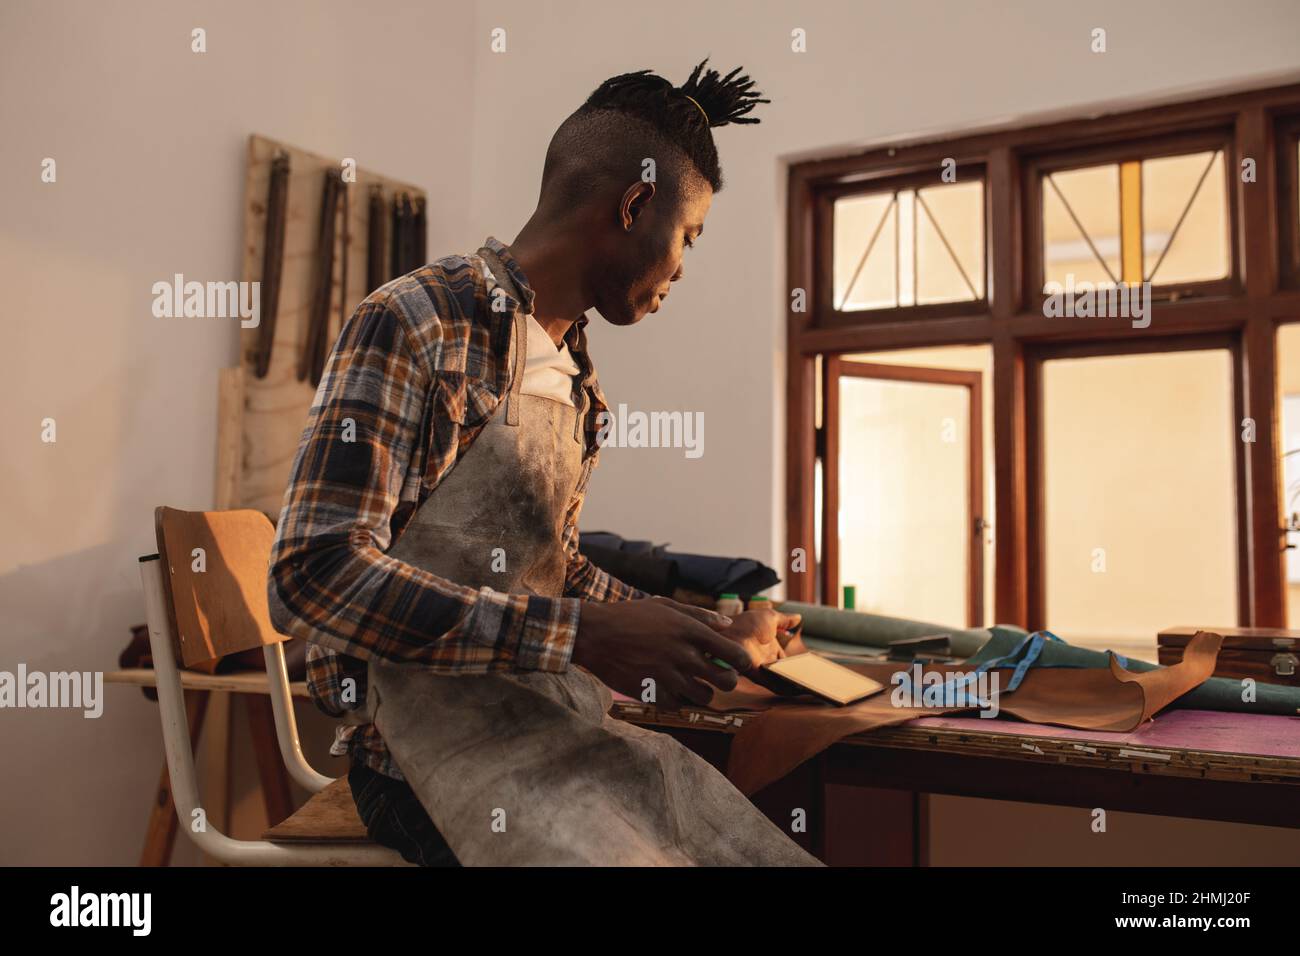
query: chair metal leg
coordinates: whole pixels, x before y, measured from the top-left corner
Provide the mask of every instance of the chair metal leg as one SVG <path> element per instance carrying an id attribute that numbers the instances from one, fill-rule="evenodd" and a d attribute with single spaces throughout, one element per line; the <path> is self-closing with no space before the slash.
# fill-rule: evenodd
<path id="1" fill-rule="evenodd" d="M 274 713 L 276 734 L 284 764 L 295 781 L 311 792 L 318 792 L 333 782 L 334 778 L 320 774 L 306 760 L 302 750 L 293 705 L 283 647 L 280 643 L 263 647 L 270 690 L 271 705 Z"/>
<path id="2" fill-rule="evenodd" d="M 178 819 L 171 789 L 168 767 L 165 758 L 156 795 L 149 814 L 144 844 L 139 865 L 143 867 L 161 867 L 169 865 L 174 847 Z M 186 696 L 187 723 L 191 729 L 191 746 L 196 745 L 200 735 L 209 699 L 208 691 L 187 691 Z"/>

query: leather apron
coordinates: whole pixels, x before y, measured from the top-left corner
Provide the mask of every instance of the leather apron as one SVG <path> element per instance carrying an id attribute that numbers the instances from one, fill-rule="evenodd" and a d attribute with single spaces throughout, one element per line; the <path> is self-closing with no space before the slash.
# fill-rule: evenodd
<path id="1" fill-rule="evenodd" d="M 816 861 L 764 816 L 718 771 L 672 738 L 609 717 L 612 693 L 599 679 L 575 664 L 562 673 L 527 671 L 449 675 L 422 666 L 374 660 L 369 666 L 369 705 L 372 717 L 407 781 L 462 865 L 818 865 Z M 389 555 L 471 588 L 560 597 L 565 583 L 564 521 L 582 466 L 584 438 L 576 407 L 522 392 L 528 316 L 515 311 L 513 376 L 508 396 L 454 467 L 420 506 Z M 503 266 L 489 250 L 479 250 L 500 283 L 512 289 Z"/>

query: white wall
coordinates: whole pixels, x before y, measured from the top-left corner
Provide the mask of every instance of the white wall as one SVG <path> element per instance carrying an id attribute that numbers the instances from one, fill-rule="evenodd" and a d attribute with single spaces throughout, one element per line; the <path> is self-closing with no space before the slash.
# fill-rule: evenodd
<path id="1" fill-rule="evenodd" d="M 473 115 L 471 12 L 461 4 L 294 2 L 100 4 L 8 1 L 0 5 L 0 299 L 5 342 L 0 361 L 5 428 L 0 463 L 0 670 L 111 669 L 143 611 L 135 557 L 154 549 L 151 510 L 159 503 L 193 509 L 213 506 L 217 369 L 237 364 L 237 325 L 232 321 L 152 318 L 150 285 L 177 272 L 205 281 L 239 279 L 246 139 L 254 131 L 327 155 L 342 156 L 427 188 L 432 206 L 430 248 L 459 247 L 467 240 L 468 123 Z M 156 709 L 133 688 L 107 688 L 105 716 L 90 721 L 63 711 L 1 711 L 0 863 L 131 863 L 137 858 L 162 752 Z M 190 53 L 190 30 L 206 28 L 208 53 Z M 40 421 L 56 418 L 57 444 L 40 443 Z M 42 158 L 56 159 L 58 183 L 40 183 Z"/>

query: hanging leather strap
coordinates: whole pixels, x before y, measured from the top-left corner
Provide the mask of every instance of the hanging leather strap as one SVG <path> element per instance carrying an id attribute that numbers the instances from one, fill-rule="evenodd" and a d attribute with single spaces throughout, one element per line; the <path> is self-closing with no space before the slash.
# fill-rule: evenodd
<path id="1" fill-rule="evenodd" d="M 367 280 L 366 293 L 372 292 L 388 280 L 384 270 L 386 233 L 385 226 L 386 207 L 383 201 L 381 185 L 375 184 L 370 190 L 367 255 Z"/>
<path id="2" fill-rule="evenodd" d="M 260 325 L 253 359 L 254 373 L 257 378 L 264 378 L 268 373 L 276 328 L 283 264 L 283 257 L 287 216 L 287 200 L 290 163 L 288 153 L 282 151 L 273 158 L 269 183 L 260 288 Z"/>
<path id="3" fill-rule="evenodd" d="M 391 239 L 389 247 L 390 258 L 389 279 L 395 278 L 404 274 L 405 254 L 405 237 L 407 232 L 404 219 L 406 213 L 400 194 L 395 194 L 393 198 L 391 216 Z"/>
<path id="4" fill-rule="evenodd" d="M 348 299 L 349 248 L 351 241 L 350 219 L 351 215 L 350 200 L 350 192 L 348 182 L 341 177 L 339 186 L 341 213 L 340 289 L 340 307 L 339 312 L 340 332 L 349 317 Z"/>
<path id="5" fill-rule="evenodd" d="M 333 288 L 334 256 L 339 193 L 342 185 L 339 173 L 329 168 L 325 174 L 322 194 L 321 213 L 316 254 L 317 260 L 312 301 L 309 309 L 307 331 L 297 369 L 298 381 L 310 379 L 313 386 L 318 384 L 322 373 L 328 342 L 328 330 Z"/>
<path id="6" fill-rule="evenodd" d="M 427 264 L 427 228 L 426 207 L 427 203 L 425 197 L 417 196 L 414 201 L 413 228 L 412 270 Z"/>

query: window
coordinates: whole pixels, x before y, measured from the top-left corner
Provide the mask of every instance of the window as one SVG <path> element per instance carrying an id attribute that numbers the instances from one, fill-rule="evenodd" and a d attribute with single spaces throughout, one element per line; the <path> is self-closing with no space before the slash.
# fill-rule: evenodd
<path id="1" fill-rule="evenodd" d="M 1285 627 L 1288 592 L 1300 615 L 1300 558 L 1288 558 L 1286 544 L 1300 542 L 1300 495 L 1300 386 L 1277 342 L 1279 327 L 1300 321 L 1300 84 L 875 149 L 792 165 L 789 180 L 786 509 L 788 550 L 806 569 L 793 565 L 785 583 L 790 598 L 835 600 L 839 586 L 854 583 L 864 604 L 888 613 L 966 618 L 1063 629 L 1071 636 L 1149 641 L 1184 608 L 1201 626 Z M 1042 294 L 1071 279 L 1103 288 L 1148 282 L 1157 305 L 1144 316 L 1048 309 Z M 958 410 L 968 374 L 977 372 L 986 414 Z M 949 367 L 944 359 L 970 348 L 986 350 L 982 368 Z M 935 416 L 956 425 L 954 446 L 933 446 Z M 921 593 L 911 579 L 942 568 L 942 581 Z M 980 448 L 986 452 L 984 492 L 974 491 Z M 957 182 L 941 181 L 949 156 L 958 158 Z M 1095 548 L 1106 549 L 1106 573 L 1092 571 Z M 972 603 L 993 578 L 983 613 Z M 1093 494 L 1104 483 L 1110 500 Z"/>
<path id="2" fill-rule="evenodd" d="M 824 363 L 824 428 L 836 430 L 826 438 L 822 459 L 833 479 L 817 499 L 829 521 L 824 537 L 822 600 L 838 604 L 844 585 L 855 586 L 858 610 L 928 621 L 977 626 L 992 624 L 993 492 L 991 409 L 985 398 L 993 356 L 988 346 L 949 347 L 839 356 Z"/>
<path id="3" fill-rule="evenodd" d="M 1044 290 L 1074 287 L 1085 281 L 1101 287 L 1148 282 L 1157 287 L 1224 279 L 1230 275 L 1230 264 L 1227 193 L 1222 149 L 1045 172 L 1041 182 Z"/>
<path id="4" fill-rule="evenodd" d="M 833 300 L 835 311 L 863 311 L 983 300 L 985 293 L 984 194 L 982 181 L 911 187 L 840 197 L 833 205 Z"/>

